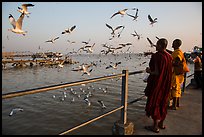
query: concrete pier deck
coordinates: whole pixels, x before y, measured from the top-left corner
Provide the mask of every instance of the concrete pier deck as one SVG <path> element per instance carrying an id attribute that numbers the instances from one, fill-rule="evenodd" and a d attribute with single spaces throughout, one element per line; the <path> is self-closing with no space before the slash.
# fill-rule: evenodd
<path id="1" fill-rule="evenodd" d="M 167 116 L 165 121 L 164 124 L 166 127 L 166 129 L 160 129 L 160 133 L 155 133 L 147 130 L 143 127 L 147 125 L 152 125 L 153 122 L 152 119 L 144 115 L 135 115 L 135 118 L 130 120 L 134 123 L 134 135 L 202 135 L 202 89 L 194 89 L 192 84 L 189 84 L 186 88 L 182 95 L 180 102 L 180 108 L 177 110 L 172 110 L 168 109 Z"/>

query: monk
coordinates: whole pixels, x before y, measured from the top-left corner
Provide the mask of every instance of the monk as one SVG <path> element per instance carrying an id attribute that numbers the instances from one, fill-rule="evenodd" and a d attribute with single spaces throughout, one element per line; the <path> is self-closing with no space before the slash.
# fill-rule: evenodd
<path id="1" fill-rule="evenodd" d="M 150 74 L 147 81 L 147 85 L 144 91 L 146 96 L 147 96 L 147 100 L 145 109 L 146 113 L 147 116 L 152 118 L 153 120 L 153 126 L 145 126 L 146 129 L 158 133 L 160 129 L 165 129 L 165 127 L 163 124 L 167 114 L 168 98 L 170 92 L 172 76 L 172 57 L 166 50 L 166 49 L 168 42 L 166 39 L 162 38 L 157 41 L 156 48 L 157 52 L 154 54 L 152 56 L 149 63 L 149 67 L 146 68 L 146 72 Z"/>
<path id="2" fill-rule="evenodd" d="M 171 53 L 173 60 L 173 65 L 172 63 L 173 69 L 172 79 L 171 86 L 171 91 L 169 97 L 170 101 L 172 98 L 173 100 L 172 106 L 168 106 L 174 110 L 177 110 L 179 108 L 179 104 L 181 96 L 181 85 L 183 84 L 184 80 L 184 73 L 189 72 L 189 69 L 186 63 L 186 60 L 184 55 L 180 47 L 182 43 L 183 42 L 179 39 L 175 39 L 172 44 L 172 48 L 174 48 L 174 50 L 172 54 Z M 181 68 L 183 69 L 178 69 Z"/>

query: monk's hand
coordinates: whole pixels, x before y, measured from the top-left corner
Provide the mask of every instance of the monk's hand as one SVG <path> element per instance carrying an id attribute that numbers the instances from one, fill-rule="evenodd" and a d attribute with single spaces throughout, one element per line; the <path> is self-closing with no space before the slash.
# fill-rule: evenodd
<path id="1" fill-rule="evenodd" d="M 150 67 L 146 67 L 146 72 L 149 73 L 151 72 Z"/>

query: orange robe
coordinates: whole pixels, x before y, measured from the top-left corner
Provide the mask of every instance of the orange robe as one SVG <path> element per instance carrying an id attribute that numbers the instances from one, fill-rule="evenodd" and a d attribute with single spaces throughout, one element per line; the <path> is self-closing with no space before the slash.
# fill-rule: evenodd
<path id="1" fill-rule="evenodd" d="M 174 97 L 181 97 L 181 85 L 184 81 L 184 74 L 177 75 L 173 72 L 171 86 L 170 100 L 171 99 Z M 172 54 L 173 62 L 175 58 L 178 57 L 179 57 L 180 61 L 183 60 L 183 65 L 186 66 L 186 60 L 185 60 L 183 52 L 179 49 L 176 49 Z"/>

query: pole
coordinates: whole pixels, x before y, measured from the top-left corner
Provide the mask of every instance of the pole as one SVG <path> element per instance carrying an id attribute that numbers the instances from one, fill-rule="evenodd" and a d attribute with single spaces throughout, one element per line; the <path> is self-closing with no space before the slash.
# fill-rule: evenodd
<path id="1" fill-rule="evenodd" d="M 121 109 L 121 119 L 123 124 L 125 125 L 127 121 L 127 107 L 128 93 L 128 73 L 129 75 L 128 70 L 123 70 L 122 73 L 126 75 L 122 77 L 122 86 L 121 101 L 121 106 L 125 106 Z"/>

